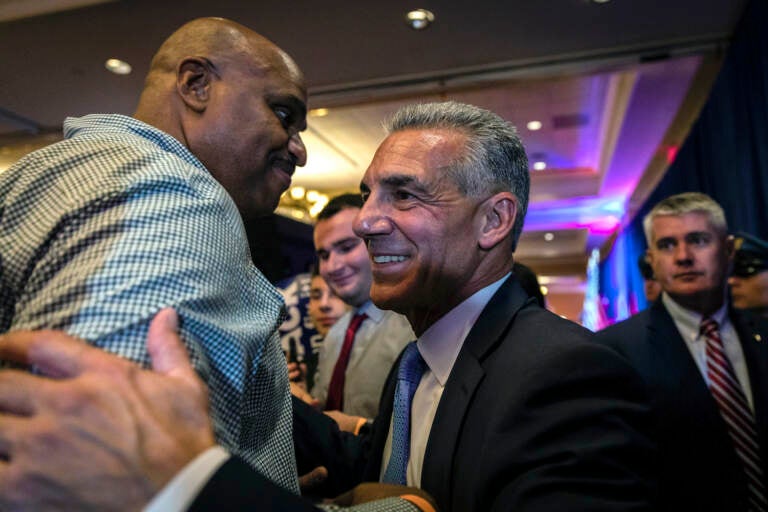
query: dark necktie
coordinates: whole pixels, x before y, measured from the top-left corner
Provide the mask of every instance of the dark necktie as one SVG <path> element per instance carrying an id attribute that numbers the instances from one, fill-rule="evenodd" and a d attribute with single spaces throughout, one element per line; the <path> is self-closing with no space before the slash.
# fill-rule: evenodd
<path id="1" fill-rule="evenodd" d="M 393 406 L 392 449 L 389 461 L 383 477 L 383 483 L 406 485 L 407 464 L 410 456 L 410 445 L 411 403 L 422 376 L 427 366 L 419 351 L 415 342 L 411 342 L 406 348 L 400 362 L 398 369 L 398 377 Z"/>
<path id="2" fill-rule="evenodd" d="M 748 402 L 724 349 L 717 322 L 710 318 L 702 319 L 700 330 L 706 341 L 707 375 L 711 392 L 725 421 L 736 452 L 741 461 L 747 479 L 750 510 L 754 512 L 768 511 L 759 446 L 754 417 L 749 406 Z"/>
<path id="3" fill-rule="evenodd" d="M 325 409 L 328 410 L 343 410 L 343 399 L 346 369 L 349 361 L 356 333 L 362 323 L 368 317 L 364 312 L 353 316 L 347 328 L 341 350 L 335 365 L 329 385 Z"/>

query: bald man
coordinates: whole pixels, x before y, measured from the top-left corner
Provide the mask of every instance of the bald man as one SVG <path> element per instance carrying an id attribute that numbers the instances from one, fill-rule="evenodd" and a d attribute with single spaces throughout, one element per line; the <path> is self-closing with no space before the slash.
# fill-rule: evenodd
<path id="1" fill-rule="evenodd" d="M 217 442 L 282 487 L 292 492 L 298 490 L 291 436 L 291 410 L 286 371 L 276 332 L 282 316 L 282 297 L 252 264 L 242 220 L 273 212 L 296 167 L 305 164 L 306 154 L 299 132 L 306 128 L 306 92 L 303 77 L 291 58 L 269 41 L 245 27 L 228 20 L 210 18 L 191 21 L 172 34 L 155 55 L 134 117 L 113 114 L 68 118 L 64 124 L 64 140 L 30 154 L 0 176 L 0 331 L 49 328 L 60 329 L 148 368 L 149 358 L 144 341 L 151 318 L 163 307 L 172 306 L 180 313 L 180 330 L 195 367 L 211 390 L 211 414 Z"/>

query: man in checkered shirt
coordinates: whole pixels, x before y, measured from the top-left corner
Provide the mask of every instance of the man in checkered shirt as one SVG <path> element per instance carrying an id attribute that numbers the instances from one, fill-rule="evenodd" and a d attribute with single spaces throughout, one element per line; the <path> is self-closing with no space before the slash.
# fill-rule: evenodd
<path id="1" fill-rule="evenodd" d="M 301 72 L 288 55 L 262 36 L 232 21 L 202 18 L 188 23 L 165 41 L 152 61 L 135 116 L 93 115 L 65 120 L 63 141 L 30 154 L 0 176 L 0 331 L 49 328 L 64 330 L 98 347 L 147 366 L 149 361 L 145 344 L 149 322 L 162 307 L 173 306 L 180 314 L 180 330 L 197 370 L 211 389 L 211 413 L 218 442 L 286 490 L 298 491 L 291 434 L 291 409 L 285 365 L 277 336 L 284 306 L 280 295 L 252 264 L 242 221 L 273 212 L 296 167 L 304 165 L 307 156 L 299 133 L 306 128 L 306 90 Z"/>

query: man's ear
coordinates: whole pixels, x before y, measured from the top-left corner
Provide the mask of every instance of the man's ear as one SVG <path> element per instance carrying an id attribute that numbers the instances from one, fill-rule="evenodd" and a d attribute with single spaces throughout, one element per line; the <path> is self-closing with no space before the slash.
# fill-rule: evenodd
<path id="1" fill-rule="evenodd" d="M 724 242 L 724 247 L 728 261 L 732 261 L 735 254 L 735 237 L 732 235 L 726 235 Z"/>
<path id="2" fill-rule="evenodd" d="M 485 250 L 490 250 L 502 241 L 506 243 L 513 229 L 517 213 L 517 200 L 511 192 L 499 192 L 487 199 L 481 207 L 481 230 L 478 242 L 480 247 Z"/>
<path id="3" fill-rule="evenodd" d="M 210 96 L 211 85 L 215 75 L 212 65 L 207 59 L 200 57 L 185 57 L 178 66 L 176 87 L 179 95 L 184 103 L 195 112 L 202 113 L 205 109 Z"/>
<path id="4" fill-rule="evenodd" d="M 648 248 L 645 253 L 645 258 L 648 263 L 653 268 L 655 261 L 654 254 L 650 247 Z"/>

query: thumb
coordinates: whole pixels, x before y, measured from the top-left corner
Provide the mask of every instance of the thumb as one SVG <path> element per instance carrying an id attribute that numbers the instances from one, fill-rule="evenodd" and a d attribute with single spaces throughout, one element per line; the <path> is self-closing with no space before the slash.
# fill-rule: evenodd
<path id="1" fill-rule="evenodd" d="M 167 375 L 187 379 L 196 375 L 191 365 L 188 354 L 178 333 L 178 315 L 172 308 L 164 308 L 155 316 L 150 325 L 147 338 L 147 348 L 152 361 L 152 367 L 156 372 Z"/>
<path id="2" fill-rule="evenodd" d="M 328 471 L 325 466 L 319 466 L 305 474 L 299 476 L 299 485 L 302 493 L 307 493 L 314 490 L 323 483 L 324 483 L 328 476 Z"/>

